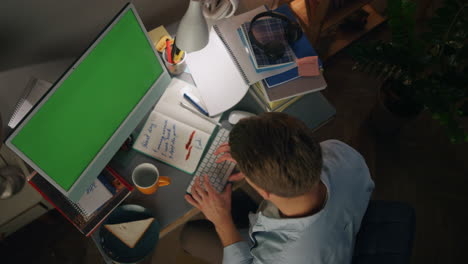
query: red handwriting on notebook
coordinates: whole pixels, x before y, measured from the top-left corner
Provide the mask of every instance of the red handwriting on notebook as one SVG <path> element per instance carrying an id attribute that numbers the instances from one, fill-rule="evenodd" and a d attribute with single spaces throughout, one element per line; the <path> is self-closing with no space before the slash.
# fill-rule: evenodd
<path id="1" fill-rule="evenodd" d="M 191 134 L 185 146 L 185 147 L 188 151 L 186 155 L 185 161 L 186 159 L 187 161 L 190 157 L 191 152 L 192 148 L 192 141 L 194 136 L 196 132 L 195 129 Z"/>
<path id="2" fill-rule="evenodd" d="M 190 149 L 189 148 L 191 144 L 196 131 L 194 130 L 191 134 L 188 141 L 185 146 L 186 149 Z"/>
<path id="3" fill-rule="evenodd" d="M 193 146 L 190 146 L 186 155 L 185 161 L 186 159 L 187 161 L 190 157 L 191 151 Z"/>

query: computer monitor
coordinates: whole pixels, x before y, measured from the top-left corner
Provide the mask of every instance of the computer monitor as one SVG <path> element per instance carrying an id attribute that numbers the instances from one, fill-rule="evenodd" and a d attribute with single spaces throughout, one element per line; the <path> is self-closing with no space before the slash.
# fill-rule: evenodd
<path id="1" fill-rule="evenodd" d="M 92 183 L 142 119 L 161 96 L 170 81 L 170 77 L 154 48 L 138 15 L 132 4 L 127 4 L 84 53 L 59 79 L 6 140 L 6 144 L 42 176 L 73 201 L 78 201 L 88 186 Z"/>

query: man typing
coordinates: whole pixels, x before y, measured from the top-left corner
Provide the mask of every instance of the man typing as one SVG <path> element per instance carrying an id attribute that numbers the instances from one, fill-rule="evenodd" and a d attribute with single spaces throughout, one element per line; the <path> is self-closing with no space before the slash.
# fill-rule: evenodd
<path id="1" fill-rule="evenodd" d="M 301 121 L 284 113 L 265 113 L 261 115 L 244 119 L 235 125 L 230 134 L 229 141 L 218 149 L 217 153 L 221 155 L 217 162 L 236 162 L 241 173 L 231 176 L 231 181 L 244 179 L 264 200 L 260 205 L 257 213 L 249 215 L 250 225 L 247 236 L 237 229 L 231 214 L 231 183 L 226 187 L 223 193 L 219 193 L 207 184 L 203 190 L 199 181 L 192 187 L 192 195 L 185 196 L 188 202 L 202 211 L 211 224 L 198 222 L 187 224 L 182 233 L 182 243 L 185 250 L 194 255 L 214 263 L 301 263 L 350 263 L 356 235 L 365 212 L 374 186 L 364 159 L 358 152 L 344 143 L 336 140 L 327 140 L 319 144 L 313 139 L 311 130 Z"/>

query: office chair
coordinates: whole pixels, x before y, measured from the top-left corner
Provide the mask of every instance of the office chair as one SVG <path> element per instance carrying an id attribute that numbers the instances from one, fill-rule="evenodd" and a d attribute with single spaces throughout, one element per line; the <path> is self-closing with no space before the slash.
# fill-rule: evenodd
<path id="1" fill-rule="evenodd" d="M 354 251 L 352 264 L 368 264 L 372 263 L 387 264 L 401 264 L 410 263 L 411 254 L 415 230 L 415 210 L 407 204 L 401 202 L 391 201 L 375 201 L 371 200 L 361 223 L 361 227 L 357 235 Z"/>

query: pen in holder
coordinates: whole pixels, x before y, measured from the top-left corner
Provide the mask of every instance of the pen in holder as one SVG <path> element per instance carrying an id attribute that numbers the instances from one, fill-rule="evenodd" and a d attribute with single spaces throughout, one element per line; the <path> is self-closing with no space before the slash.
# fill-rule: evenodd
<path id="1" fill-rule="evenodd" d="M 186 57 L 186 53 L 182 51 L 183 53 L 179 61 L 177 62 L 172 63 L 168 61 L 166 49 L 164 49 L 162 55 L 165 65 L 168 70 L 170 74 L 174 75 L 178 75 L 184 72 L 184 71 L 186 67 L 186 60 L 185 62 Z"/>

